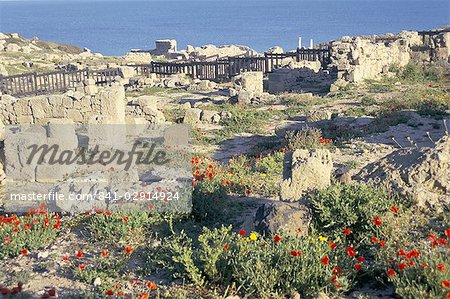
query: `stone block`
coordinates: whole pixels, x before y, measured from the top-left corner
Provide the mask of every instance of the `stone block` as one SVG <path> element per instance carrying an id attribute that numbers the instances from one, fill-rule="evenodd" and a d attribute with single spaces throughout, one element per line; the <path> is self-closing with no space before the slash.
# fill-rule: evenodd
<path id="1" fill-rule="evenodd" d="M 42 127 L 36 126 L 31 126 L 29 127 L 22 127 L 16 130 L 7 129 L 5 139 L 5 172 L 8 180 L 13 181 L 35 181 L 35 170 L 38 160 L 38 156 L 32 156 L 32 150 L 31 145 L 35 145 L 38 147 L 47 144 L 46 130 Z"/>
<path id="2" fill-rule="evenodd" d="M 331 176 L 333 168 L 333 164 L 330 151 L 326 149 L 317 149 L 315 150 L 296 150 L 285 155 L 285 160 L 283 174 L 284 181 L 281 184 L 280 194 L 281 200 L 288 201 L 299 201 L 308 192 L 325 188 L 331 184 Z"/>
<path id="3" fill-rule="evenodd" d="M 200 122 L 202 110 L 198 108 L 191 108 L 186 110 L 183 122 L 187 124 L 195 124 Z"/>

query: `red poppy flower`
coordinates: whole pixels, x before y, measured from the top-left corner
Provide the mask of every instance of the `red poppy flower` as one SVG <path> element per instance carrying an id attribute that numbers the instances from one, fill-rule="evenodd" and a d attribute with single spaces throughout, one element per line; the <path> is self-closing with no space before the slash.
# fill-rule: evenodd
<path id="1" fill-rule="evenodd" d="M 109 296 L 113 296 L 114 295 L 114 291 L 110 289 L 106 291 L 105 290 L 105 295 Z"/>
<path id="2" fill-rule="evenodd" d="M 330 281 L 334 283 L 337 279 L 336 276 L 332 276 L 330 280 L 332 280 Z"/>
<path id="3" fill-rule="evenodd" d="M 79 270 L 83 270 L 87 267 L 83 264 L 81 264 L 78 266 Z"/>
<path id="4" fill-rule="evenodd" d="M 104 257 L 108 256 L 108 254 L 109 254 L 107 250 L 102 250 L 101 255 Z"/>
<path id="5" fill-rule="evenodd" d="M 330 249 L 333 250 L 337 245 L 337 244 L 333 242 L 329 242 Z"/>
<path id="6" fill-rule="evenodd" d="M 23 249 L 20 253 L 22 255 L 27 255 L 28 253 L 27 249 Z"/>
<path id="7" fill-rule="evenodd" d="M 445 245 L 447 245 L 447 240 L 446 240 L 443 238 L 439 238 L 438 240 L 440 244 Z"/>
<path id="8" fill-rule="evenodd" d="M 325 257 L 321 259 L 321 263 L 325 266 L 327 266 L 329 263 L 329 258 L 330 257 L 326 256 Z"/>
<path id="9" fill-rule="evenodd" d="M 229 245 L 228 244 L 224 244 L 223 248 L 226 250 L 229 250 Z"/>
<path id="10" fill-rule="evenodd" d="M 395 270 L 391 269 L 390 268 L 387 272 L 387 275 L 390 276 L 396 275 L 396 274 Z"/>
<path id="11" fill-rule="evenodd" d="M 82 250 L 78 250 L 76 256 L 77 258 L 81 258 L 85 255 L 84 254 Z"/>
<path id="12" fill-rule="evenodd" d="M 404 250 L 402 249 L 401 249 L 397 251 L 397 255 L 400 256 L 405 256 L 406 254 Z"/>
<path id="13" fill-rule="evenodd" d="M 297 228 L 296 232 L 299 233 L 303 232 L 302 231 L 302 229 L 301 228 Z"/>
<path id="14" fill-rule="evenodd" d="M 337 275 L 341 274 L 341 270 L 340 267 L 336 266 L 335 266 L 332 271 L 333 273 L 333 274 Z"/>
<path id="15" fill-rule="evenodd" d="M 384 247 L 386 244 L 387 243 L 383 240 L 382 239 L 379 243 L 380 247 Z"/>
<path id="16" fill-rule="evenodd" d="M 125 247 L 125 251 L 127 254 L 131 254 L 133 250 L 131 246 L 127 246 Z"/>
<path id="17" fill-rule="evenodd" d="M 429 241 L 433 241 L 432 242 L 436 241 L 436 236 L 434 234 L 430 233 L 426 236 L 431 240 Z"/>
<path id="18" fill-rule="evenodd" d="M 399 210 L 397 206 L 396 205 L 392 205 L 394 206 L 391 206 L 390 211 L 394 213 L 395 214 L 397 214 Z"/>
<path id="19" fill-rule="evenodd" d="M 376 226 L 380 226 L 382 223 L 381 219 L 379 217 L 375 217 L 372 221 Z"/>
<path id="20" fill-rule="evenodd" d="M 157 289 L 157 285 L 155 283 L 151 282 L 147 282 L 147 284 L 146 284 L 148 288 L 152 290 L 156 290 Z"/>
<path id="21" fill-rule="evenodd" d="M 444 280 L 442 283 L 442 287 L 445 288 L 450 288 L 450 281 Z"/>
<path id="22" fill-rule="evenodd" d="M 446 295 L 447 298 L 450 298 L 450 293 L 449 291 Z"/>
<path id="23" fill-rule="evenodd" d="M 445 230 L 445 234 L 449 239 L 450 237 L 450 228 Z"/>
<path id="24" fill-rule="evenodd" d="M 427 268 L 427 264 L 424 263 L 420 266 L 424 269 Z"/>
<path id="25" fill-rule="evenodd" d="M 279 242 L 281 241 L 281 237 L 277 235 L 275 235 L 274 238 L 274 242 L 278 243 Z"/>
<path id="26" fill-rule="evenodd" d="M 296 257 L 297 255 L 297 251 L 293 250 L 290 252 L 290 255 Z"/>
<path id="27" fill-rule="evenodd" d="M 12 240 L 10 238 L 6 237 L 4 239 L 4 243 L 10 243 Z"/>
<path id="28" fill-rule="evenodd" d="M 297 255 L 299 258 L 302 254 L 301 251 L 297 251 Z"/>
<path id="29" fill-rule="evenodd" d="M 347 253 L 349 257 L 353 257 L 355 256 L 355 252 L 353 248 L 352 247 L 348 247 L 346 248 L 347 252 Z"/>
<path id="30" fill-rule="evenodd" d="M 24 229 L 30 230 L 31 229 L 31 225 L 29 223 L 25 223 L 24 227 L 26 228 Z"/>
<path id="31" fill-rule="evenodd" d="M 373 236 L 371 239 L 372 244 L 373 243 L 377 243 L 377 241 L 378 241 L 376 237 Z"/>
<path id="32" fill-rule="evenodd" d="M 347 228 L 344 228 L 343 231 L 345 234 L 346 236 L 347 234 L 347 236 L 351 234 L 351 230 Z"/>
<path id="33" fill-rule="evenodd" d="M 141 284 L 140 280 L 132 279 L 131 281 L 131 285 L 140 285 Z"/>
<path id="34" fill-rule="evenodd" d="M 239 231 L 239 235 L 244 236 L 246 233 L 246 231 L 242 229 L 242 230 Z"/>
<path id="35" fill-rule="evenodd" d="M 404 270 L 406 267 L 407 266 L 403 263 L 400 263 L 398 266 L 399 270 Z"/>
<path id="36" fill-rule="evenodd" d="M 19 231 L 19 229 L 18 228 L 14 228 L 13 231 L 13 232 L 18 233 Z"/>
<path id="37" fill-rule="evenodd" d="M 366 259 L 362 256 L 360 256 L 356 259 L 361 263 L 363 263 L 365 260 Z"/>
<path id="38" fill-rule="evenodd" d="M 69 256 L 63 256 L 63 258 L 61 258 L 65 261 L 68 261 L 69 260 Z"/>
<path id="39" fill-rule="evenodd" d="M 148 293 L 140 293 L 139 296 L 140 299 L 147 299 L 148 297 Z"/>
<path id="40" fill-rule="evenodd" d="M 415 262 L 413 261 L 408 261 L 408 265 L 410 266 L 414 266 L 415 264 Z"/>
<path id="41" fill-rule="evenodd" d="M 438 270 L 442 272 L 445 271 L 445 267 L 446 268 L 444 264 L 438 264 L 437 267 Z"/>
<path id="42" fill-rule="evenodd" d="M 355 264 L 354 267 L 356 271 L 359 271 L 362 267 L 362 265 L 360 264 Z"/>
<path id="43" fill-rule="evenodd" d="M 128 222 L 129 218 L 127 217 L 123 217 L 122 220 L 122 222 Z"/>

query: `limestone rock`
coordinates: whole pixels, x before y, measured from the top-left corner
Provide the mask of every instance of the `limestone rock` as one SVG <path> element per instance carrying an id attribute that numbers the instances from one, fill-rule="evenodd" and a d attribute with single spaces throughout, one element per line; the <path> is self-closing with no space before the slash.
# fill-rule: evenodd
<path id="1" fill-rule="evenodd" d="M 450 136 L 444 136 L 431 148 L 425 148 L 421 150 L 413 149 L 401 149 L 396 151 L 382 159 L 367 166 L 360 171 L 356 176 L 358 179 L 371 182 L 391 188 L 405 194 L 408 194 L 414 198 L 418 207 L 422 209 L 432 209 L 441 212 L 444 206 L 450 204 Z"/>
<path id="2" fill-rule="evenodd" d="M 218 112 L 216 111 L 207 110 L 203 110 L 201 116 L 201 121 L 209 123 L 212 123 L 215 115 L 218 115 Z M 220 117 L 219 118 L 220 120 Z"/>
<path id="3" fill-rule="evenodd" d="M 240 90 L 238 96 L 238 104 L 242 105 L 246 104 L 250 104 L 252 99 L 254 98 L 254 94 L 252 91 L 244 90 Z"/>
<path id="4" fill-rule="evenodd" d="M 307 206 L 299 202 L 294 203 L 280 202 L 273 202 L 271 203 L 267 203 L 261 206 L 257 211 L 255 217 L 255 229 L 264 234 L 273 233 L 282 233 L 288 235 L 294 236 L 298 234 L 299 227 L 303 232 L 307 232 L 312 220 L 311 212 Z"/>
<path id="5" fill-rule="evenodd" d="M 198 108 L 191 108 L 186 110 L 183 122 L 187 124 L 195 124 L 201 121 L 201 118 L 202 110 Z"/>
<path id="6" fill-rule="evenodd" d="M 262 72 L 258 72 L 254 71 L 256 72 L 245 72 L 237 76 L 233 79 L 234 83 L 235 89 L 239 91 L 241 90 L 245 90 L 252 93 L 257 97 L 262 95 L 263 91 L 263 74 Z"/>
<path id="7" fill-rule="evenodd" d="M 8 44 L 5 48 L 5 51 L 8 52 L 19 52 L 20 48 L 20 46 L 18 46 L 18 45 L 14 43 L 12 43 Z"/>
<path id="8" fill-rule="evenodd" d="M 283 181 L 281 184 L 280 196 L 282 200 L 294 201 L 299 200 L 309 191 L 325 188 L 331 184 L 331 176 L 333 168 L 333 164 L 330 151 L 326 149 L 317 149 L 313 150 L 296 150 L 285 155 L 283 174 Z"/>
<path id="9" fill-rule="evenodd" d="M 332 116 L 332 114 L 330 111 L 324 110 L 315 110 L 308 112 L 306 115 L 306 121 L 309 122 L 316 122 L 324 120 L 330 120 Z"/>

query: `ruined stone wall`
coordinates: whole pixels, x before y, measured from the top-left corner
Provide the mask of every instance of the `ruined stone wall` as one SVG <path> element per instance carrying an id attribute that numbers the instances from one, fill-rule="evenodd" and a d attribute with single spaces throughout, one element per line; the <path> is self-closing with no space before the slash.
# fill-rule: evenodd
<path id="1" fill-rule="evenodd" d="M 332 56 L 332 62 L 331 67 L 337 69 L 337 79 L 343 79 L 350 82 L 361 82 L 367 79 L 379 79 L 383 76 L 389 74 L 389 68 L 394 65 L 401 67 L 407 65 L 410 61 L 410 46 L 421 42 L 418 32 L 406 35 L 402 38 L 390 40 L 382 39 L 358 37 L 344 37 L 337 41 L 331 42 Z"/>
<path id="2" fill-rule="evenodd" d="M 337 72 L 337 79 L 358 83 L 368 79 L 380 79 L 384 77 L 394 75 L 388 71 L 392 66 L 403 67 L 411 62 L 418 63 L 427 63 L 441 61 L 448 61 L 450 54 L 450 32 L 444 32 L 431 36 L 430 41 L 424 44 L 422 37 L 418 32 L 406 31 L 398 35 L 394 35 L 359 37 L 351 37 L 347 36 L 343 37 L 339 40 L 331 42 L 331 57 L 332 61 L 330 68 Z"/>
<path id="3" fill-rule="evenodd" d="M 165 121 L 163 113 L 159 111 L 151 99 L 126 99 L 124 86 L 116 83 L 112 86 L 102 88 L 98 88 L 93 85 L 88 85 L 83 88 L 75 90 L 71 90 L 63 94 L 58 94 L 44 95 L 21 98 L 17 98 L 7 95 L 2 95 L 0 102 L 0 120 L 4 125 L 13 124 L 35 124 L 44 125 L 53 120 L 58 119 L 69 119 L 76 123 L 86 124 L 94 122 L 97 116 L 109 117 L 108 123 L 124 124 L 122 123 L 160 123 Z"/>

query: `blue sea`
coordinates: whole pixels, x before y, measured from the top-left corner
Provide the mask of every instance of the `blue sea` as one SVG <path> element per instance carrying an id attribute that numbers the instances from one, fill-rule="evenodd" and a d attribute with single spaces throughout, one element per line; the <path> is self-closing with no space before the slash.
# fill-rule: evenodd
<path id="1" fill-rule="evenodd" d="M 108 55 L 121 55 L 133 48 L 144 49 L 152 49 L 156 39 L 176 39 L 180 48 L 184 48 L 189 44 L 196 46 L 207 44 L 223 45 L 228 44 L 238 44 L 247 45 L 262 52 L 276 44 L 287 50 L 296 48 L 298 36 L 302 36 L 305 46 L 311 37 L 316 42 L 328 41 L 347 35 L 377 34 L 407 30 L 423 30 L 436 28 L 450 23 L 450 0 L 158 0 L 136 1 L 82 1 L 78 0 L 28 1 L 0 1 L 0 32 L 16 32 L 28 38 L 36 36 L 43 40 L 61 42 L 89 48 L 93 51 Z"/>

